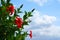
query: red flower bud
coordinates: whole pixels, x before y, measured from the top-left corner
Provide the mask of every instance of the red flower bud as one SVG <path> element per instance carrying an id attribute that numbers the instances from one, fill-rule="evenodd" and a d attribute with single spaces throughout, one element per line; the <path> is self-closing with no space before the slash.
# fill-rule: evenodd
<path id="1" fill-rule="evenodd" d="M 32 37 L 32 31 L 30 29 L 30 34 L 29 35 L 31 39 Z"/>
<path id="2" fill-rule="evenodd" d="M 18 17 L 16 17 L 15 21 L 15 25 L 16 24 L 18 28 L 22 28 L 21 27 L 23 23 L 22 19 Z"/>
<path id="3" fill-rule="evenodd" d="M 11 5 L 7 8 L 7 12 L 8 10 L 11 14 L 9 15 L 12 15 L 14 11 L 14 7 L 15 6 Z"/>

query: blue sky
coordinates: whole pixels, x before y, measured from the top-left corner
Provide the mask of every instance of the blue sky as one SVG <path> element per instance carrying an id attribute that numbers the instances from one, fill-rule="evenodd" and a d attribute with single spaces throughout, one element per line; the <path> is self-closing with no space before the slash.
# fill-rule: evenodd
<path id="1" fill-rule="evenodd" d="M 60 40 L 60 0 L 11 0 L 11 1 L 14 5 L 16 8 L 20 6 L 22 3 L 24 5 L 22 9 L 22 11 L 26 11 L 24 10 L 29 11 L 31 11 L 34 7 L 35 9 L 35 11 L 33 13 L 33 17 L 29 19 L 33 20 L 32 21 L 29 25 L 29 28 L 28 26 L 24 28 L 26 29 L 24 30 L 32 30 L 33 32 L 33 38 L 31 39 L 28 37 L 27 36 L 26 40 Z"/>

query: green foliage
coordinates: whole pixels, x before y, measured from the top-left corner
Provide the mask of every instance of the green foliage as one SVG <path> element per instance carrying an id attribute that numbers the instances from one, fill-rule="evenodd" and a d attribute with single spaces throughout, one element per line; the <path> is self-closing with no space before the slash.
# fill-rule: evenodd
<path id="1" fill-rule="evenodd" d="M 23 3 L 18 9 L 17 7 L 17 13 L 22 13 L 21 8 L 23 7 Z"/>
<path id="2" fill-rule="evenodd" d="M 10 0 L 7 0 L 7 4 L 11 3 L 10 2 Z"/>
<path id="3" fill-rule="evenodd" d="M 14 15 L 11 17 L 9 14 L 9 12 L 7 12 L 7 8 L 9 5 L 13 5 L 14 4 L 10 3 L 10 0 L 6 0 L 6 3 L 5 0 L 1 0 L 1 5 L 3 6 L 0 6 L 0 40 L 25 40 L 25 37 L 27 37 L 28 33 L 24 31 L 22 31 L 24 27 L 24 25 L 28 25 L 29 21 L 26 21 L 28 18 L 32 16 L 32 12 L 36 9 L 32 9 L 34 10 L 27 12 L 28 11 L 23 12 L 25 13 L 23 17 L 23 23 L 21 28 L 17 28 L 17 24 L 16 26 L 15 21 L 16 16 L 19 16 L 18 13 L 22 13 L 21 8 L 23 7 L 23 3 L 19 8 L 16 9 L 18 10 L 14 9 Z M 17 34 L 16 30 L 17 31 L 19 32 Z M 16 32 L 16 36 L 15 35 Z M 22 34 L 22 32 L 23 32 L 23 33 Z"/>
<path id="4" fill-rule="evenodd" d="M 1 0 L 1 4 L 4 5 L 5 5 L 5 4 L 4 0 Z"/>
<path id="5" fill-rule="evenodd" d="M 27 24 L 31 21 L 26 21 L 29 17 L 33 16 L 32 13 L 35 9 L 33 9 L 33 10 L 29 12 L 25 11 L 25 15 L 23 17 L 23 21 L 24 21 L 23 25 L 29 25 Z"/>

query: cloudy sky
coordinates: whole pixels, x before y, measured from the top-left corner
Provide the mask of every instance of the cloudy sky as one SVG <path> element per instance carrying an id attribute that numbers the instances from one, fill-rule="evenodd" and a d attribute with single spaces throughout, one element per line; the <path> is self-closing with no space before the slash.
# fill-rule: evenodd
<path id="1" fill-rule="evenodd" d="M 22 9 L 22 11 L 26 11 L 24 10 L 29 11 L 31 11 L 34 7 L 35 9 L 35 11 L 33 13 L 33 17 L 29 19 L 33 20 L 32 21 L 29 25 L 30 26 L 25 26 L 25 30 L 32 30 L 33 32 L 33 38 L 31 39 L 28 37 L 27 36 L 26 40 L 60 40 L 60 0 L 11 0 L 11 1 L 14 5 L 16 8 L 20 6 L 22 3 L 24 5 Z"/>

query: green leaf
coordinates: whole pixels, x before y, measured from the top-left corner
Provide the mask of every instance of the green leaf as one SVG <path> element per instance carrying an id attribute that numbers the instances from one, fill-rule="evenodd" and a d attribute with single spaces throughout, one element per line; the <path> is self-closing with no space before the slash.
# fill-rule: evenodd
<path id="1" fill-rule="evenodd" d="M 27 17 L 27 12 L 25 10 L 25 15 L 23 16 L 23 20 L 25 20 L 29 17 Z"/>
<path id="2" fill-rule="evenodd" d="M 28 25 L 28 21 L 27 23 L 26 21 L 22 24 L 27 25 Z"/>
<path id="3" fill-rule="evenodd" d="M 20 11 L 20 8 L 17 8 L 17 12 L 20 13 L 22 13 L 22 11 Z"/>
<path id="4" fill-rule="evenodd" d="M 32 14 L 32 12 L 28 12 L 28 17 L 34 16 Z"/>
<path id="5" fill-rule="evenodd" d="M 10 2 L 10 0 L 7 0 L 7 4 L 11 3 Z"/>
<path id="6" fill-rule="evenodd" d="M 20 7 L 21 9 L 23 7 L 23 3 Z"/>
<path id="7" fill-rule="evenodd" d="M 5 5 L 5 4 L 4 0 L 1 0 L 1 4 L 4 5 Z"/>
<path id="8" fill-rule="evenodd" d="M 31 12 L 32 12 L 36 9 L 34 7 L 34 10 L 33 8 Z"/>
<path id="9" fill-rule="evenodd" d="M 17 13 L 22 13 L 21 8 L 23 7 L 23 3 L 18 9 L 17 7 Z"/>

